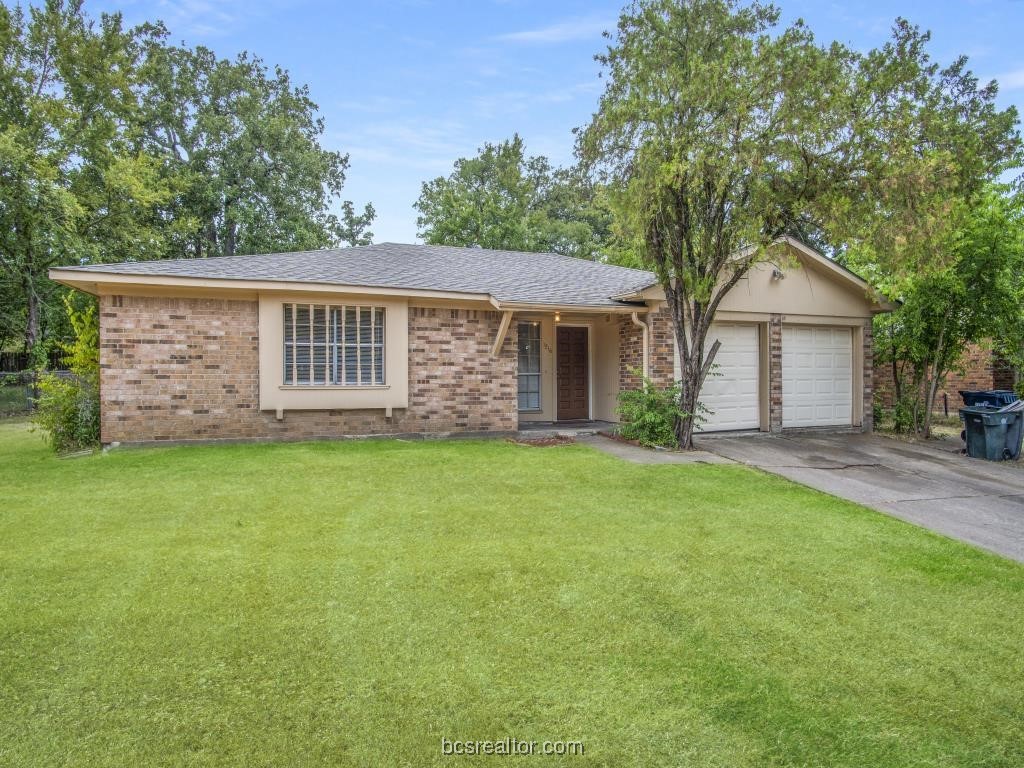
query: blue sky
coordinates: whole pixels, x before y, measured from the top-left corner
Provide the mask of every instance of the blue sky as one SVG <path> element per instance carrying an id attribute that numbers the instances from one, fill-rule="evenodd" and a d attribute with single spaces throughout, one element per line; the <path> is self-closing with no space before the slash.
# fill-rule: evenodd
<path id="1" fill-rule="evenodd" d="M 373 228 L 376 241 L 416 241 L 414 202 L 423 181 L 449 172 L 456 157 L 472 155 L 484 141 L 497 141 L 520 132 L 530 154 L 545 154 L 558 165 L 572 161 L 572 128 L 587 123 L 602 88 L 593 54 L 603 49 L 602 30 L 613 28 L 621 3 L 496 0 L 433 3 L 426 0 L 339 2 L 254 0 L 123 0 L 116 2 L 86 2 L 91 13 L 120 9 L 129 23 L 160 18 L 168 25 L 174 41 L 207 45 L 226 58 L 246 49 L 289 70 L 296 81 L 308 84 L 326 122 L 325 147 L 349 153 L 351 165 L 344 195 L 358 205 L 371 200 L 379 213 Z M 1019 39 L 1024 25 L 1024 2 L 1009 0 L 962 0 L 955 2 L 822 2 L 782 0 L 778 3 L 787 21 L 802 16 L 821 41 L 837 39 L 863 50 L 883 43 L 897 14 L 933 32 L 932 53 L 941 63 L 966 53 L 976 74 L 1001 81 L 1001 103 L 1024 105 L 1024 50 Z"/>

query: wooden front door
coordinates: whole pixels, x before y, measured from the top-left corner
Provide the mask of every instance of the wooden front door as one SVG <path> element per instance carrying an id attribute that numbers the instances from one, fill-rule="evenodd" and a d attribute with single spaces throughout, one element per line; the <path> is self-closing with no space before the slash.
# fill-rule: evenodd
<path id="1" fill-rule="evenodd" d="M 557 420 L 576 420 L 589 418 L 589 378 L 588 327 L 558 326 L 556 334 L 556 360 Z"/>

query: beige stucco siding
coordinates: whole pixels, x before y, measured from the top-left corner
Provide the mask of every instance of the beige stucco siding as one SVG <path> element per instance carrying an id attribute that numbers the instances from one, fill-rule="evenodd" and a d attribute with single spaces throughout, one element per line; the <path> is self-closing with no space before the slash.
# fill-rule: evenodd
<path id="1" fill-rule="evenodd" d="M 729 292 L 719 305 L 715 320 L 764 322 L 773 314 L 784 315 L 784 322 L 854 325 L 878 312 L 880 307 L 869 289 L 845 278 L 836 266 L 823 264 L 820 259 L 812 259 L 788 245 L 779 247 L 773 259 L 756 264 Z M 664 301 L 664 294 L 660 287 L 653 287 L 644 292 L 644 297 L 652 306 L 660 306 Z M 774 275 L 777 268 L 781 274 L 781 278 Z"/>

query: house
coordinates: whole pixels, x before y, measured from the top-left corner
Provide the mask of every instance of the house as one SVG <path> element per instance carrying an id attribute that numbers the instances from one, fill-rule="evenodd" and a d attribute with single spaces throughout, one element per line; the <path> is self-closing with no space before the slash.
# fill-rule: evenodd
<path id="1" fill-rule="evenodd" d="M 203 440 L 305 439 L 384 434 L 508 433 L 531 421 L 615 420 L 617 392 L 638 385 L 637 367 L 663 385 L 677 376 L 678 363 L 663 294 L 652 273 L 550 254 L 387 243 L 345 249 L 235 257 L 62 267 L 51 270 L 52 279 L 100 298 L 102 443 L 115 444 Z M 773 263 L 758 264 L 723 300 L 712 335 L 723 342 L 715 375 L 707 380 L 702 400 L 712 412 L 705 430 L 778 430 L 807 427 L 871 427 L 871 316 L 888 307 L 864 281 L 794 239 L 779 242 Z"/>

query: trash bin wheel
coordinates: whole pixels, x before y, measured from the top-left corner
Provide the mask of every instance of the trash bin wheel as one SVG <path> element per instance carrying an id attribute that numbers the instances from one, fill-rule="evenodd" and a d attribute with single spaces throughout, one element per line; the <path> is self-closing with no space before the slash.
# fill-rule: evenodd
<path id="1" fill-rule="evenodd" d="M 1013 454 L 1011 450 L 1006 447 L 1003 451 L 1002 457 L 1005 462 L 1013 458 Z"/>

